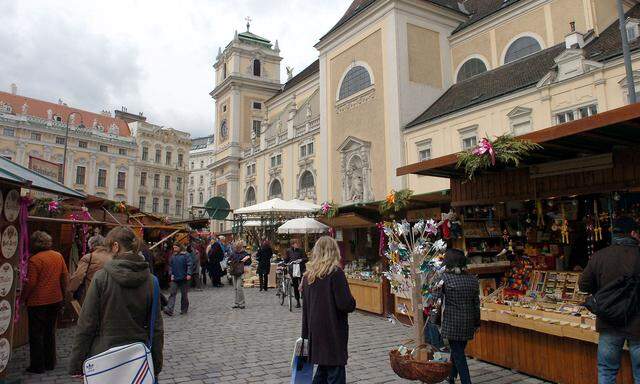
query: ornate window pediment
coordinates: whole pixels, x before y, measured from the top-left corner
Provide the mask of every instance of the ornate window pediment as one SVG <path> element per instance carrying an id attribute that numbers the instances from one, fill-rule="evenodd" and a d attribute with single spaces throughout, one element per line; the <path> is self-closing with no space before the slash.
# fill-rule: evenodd
<path id="1" fill-rule="evenodd" d="M 371 164 L 370 155 L 371 143 L 349 136 L 338 149 L 341 159 L 342 198 L 344 203 L 368 202 L 373 200 L 373 193 L 371 185 Z"/>

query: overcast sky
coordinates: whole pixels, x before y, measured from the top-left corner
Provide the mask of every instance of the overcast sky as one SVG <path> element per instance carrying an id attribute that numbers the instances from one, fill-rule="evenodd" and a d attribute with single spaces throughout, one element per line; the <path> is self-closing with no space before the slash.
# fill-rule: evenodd
<path id="1" fill-rule="evenodd" d="M 55 102 L 60 98 L 69 105 L 95 112 L 118 109 L 124 105 L 132 113 L 144 112 L 150 122 L 190 132 L 193 137 L 211 134 L 213 127 L 213 101 L 208 93 L 213 89 L 213 65 L 219 46 L 224 47 L 233 37 L 234 30 L 245 31 L 245 16 L 253 18 L 251 31 L 274 42 L 278 39 L 283 59 L 281 79 L 286 78 L 284 67 L 290 65 L 296 74 L 318 56 L 313 46 L 324 33 L 330 29 L 345 11 L 351 0 L 303 1 L 299 0 L 58 0 L 1 0 L 0 29 L 0 89 L 8 93 L 11 82 L 17 84 L 19 94 Z"/>

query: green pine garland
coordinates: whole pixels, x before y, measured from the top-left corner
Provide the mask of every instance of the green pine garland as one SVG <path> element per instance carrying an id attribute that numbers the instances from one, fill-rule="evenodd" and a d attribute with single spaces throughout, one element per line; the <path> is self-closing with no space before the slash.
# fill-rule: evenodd
<path id="1" fill-rule="evenodd" d="M 518 166 L 523 158 L 527 156 L 534 151 L 542 149 L 542 146 L 529 140 L 525 140 L 514 137 L 508 133 L 497 137 L 492 141 L 488 140 L 494 148 L 496 164 Z M 477 171 L 487 169 L 492 167 L 491 156 L 487 153 L 481 155 L 473 154 L 474 148 L 459 153 L 456 168 L 464 168 L 467 178 L 471 181 Z"/>

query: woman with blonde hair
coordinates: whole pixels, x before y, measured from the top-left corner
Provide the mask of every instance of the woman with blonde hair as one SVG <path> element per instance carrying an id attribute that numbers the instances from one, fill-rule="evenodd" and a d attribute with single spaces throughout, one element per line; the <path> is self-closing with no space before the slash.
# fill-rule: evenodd
<path id="1" fill-rule="evenodd" d="M 318 365 L 313 381 L 314 384 L 341 384 L 346 383 L 346 372 L 345 368 L 348 358 L 348 339 L 349 333 L 348 314 L 355 310 L 356 302 L 351 293 L 344 273 L 340 266 L 340 253 L 337 242 L 331 237 L 323 236 L 315 244 L 302 281 L 303 305 L 302 332 L 302 338 L 309 341 L 309 362 Z"/>

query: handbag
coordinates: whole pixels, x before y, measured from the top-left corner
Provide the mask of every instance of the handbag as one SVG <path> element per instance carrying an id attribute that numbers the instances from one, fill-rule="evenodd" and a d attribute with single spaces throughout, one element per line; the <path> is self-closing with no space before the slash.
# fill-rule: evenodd
<path id="1" fill-rule="evenodd" d="M 90 269 L 93 255 L 93 251 L 92 253 L 91 251 L 89 261 L 83 279 L 81 283 L 73 294 L 73 299 L 79 301 L 79 302 L 83 301 L 88 287 L 87 286 L 87 280 L 89 269 Z"/>
<path id="2" fill-rule="evenodd" d="M 313 375 L 314 365 L 308 361 L 308 340 L 300 338 L 296 342 L 294 348 L 294 355 L 292 361 L 292 371 L 290 384 L 308 384 L 313 382 Z"/>
<path id="3" fill-rule="evenodd" d="M 231 275 L 234 276 L 240 276 L 244 274 L 245 264 L 243 261 L 239 260 L 235 260 L 231 262 Z"/>
<path id="4" fill-rule="evenodd" d="M 583 305 L 600 319 L 611 325 L 622 327 L 626 326 L 638 315 L 640 304 L 640 256 L 640 252 L 636 252 L 636 262 L 634 268 L 633 274 L 619 277 L 601 288 L 593 295 L 588 297 Z"/>
<path id="5" fill-rule="evenodd" d="M 153 299 L 149 323 L 149 337 L 146 344 L 139 342 L 115 347 L 87 359 L 83 364 L 84 384 L 103 384 L 122 383 L 153 384 L 157 383 L 154 374 L 153 361 L 151 351 L 153 340 L 156 317 L 157 317 L 159 296 L 159 284 L 157 278 L 152 275 L 153 289 Z"/>

